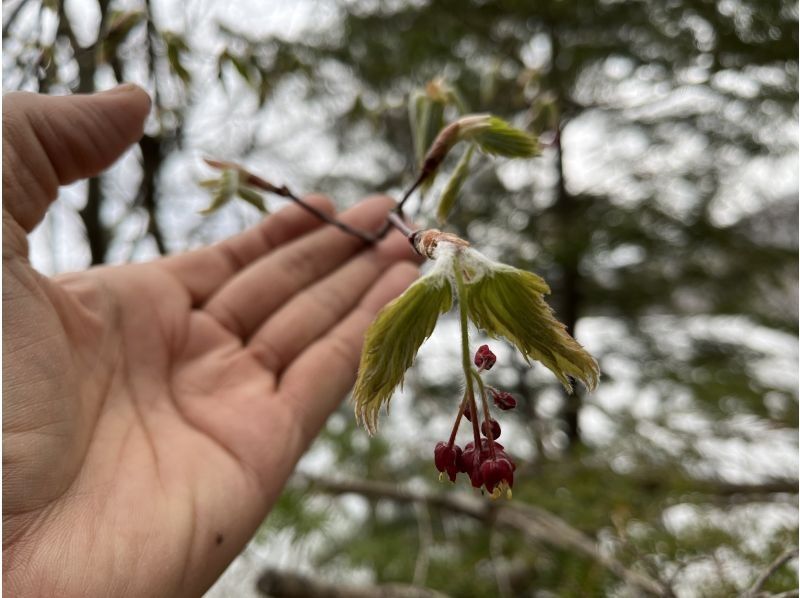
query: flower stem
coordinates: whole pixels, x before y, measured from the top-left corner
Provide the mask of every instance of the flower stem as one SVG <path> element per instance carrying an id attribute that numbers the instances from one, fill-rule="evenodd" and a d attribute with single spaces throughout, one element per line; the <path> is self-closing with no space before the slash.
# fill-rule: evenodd
<path id="1" fill-rule="evenodd" d="M 471 415 L 475 446 L 476 450 L 480 451 L 481 445 L 480 433 L 478 426 L 477 407 L 474 395 L 474 391 L 471 360 L 470 356 L 468 332 L 468 321 L 466 301 L 466 291 L 461 268 L 460 252 L 456 254 L 454 261 L 454 270 L 458 297 L 461 332 L 462 356 L 462 365 L 466 382 L 466 398 L 469 402 L 469 407 L 471 411 Z"/>
<path id="2" fill-rule="evenodd" d="M 486 423 L 486 432 L 489 443 L 490 454 L 492 458 L 496 458 L 492 428 L 489 422 L 491 421 L 489 410 L 489 406 L 487 397 L 486 388 L 478 373 L 474 369 L 472 372 L 475 379 L 478 384 L 481 398 L 484 416 L 484 420 Z"/>
<path id="3" fill-rule="evenodd" d="M 464 397 L 461 402 L 459 410 L 449 439 L 448 446 L 451 447 L 454 445 L 456 436 L 460 423 L 462 417 L 468 404 L 468 397 L 466 391 L 465 392 Z"/>

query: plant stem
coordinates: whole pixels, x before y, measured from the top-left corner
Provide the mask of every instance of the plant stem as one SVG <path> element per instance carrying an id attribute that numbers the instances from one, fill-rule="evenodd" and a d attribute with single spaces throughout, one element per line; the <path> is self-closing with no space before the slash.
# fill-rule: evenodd
<path id="1" fill-rule="evenodd" d="M 390 211 L 387 215 L 387 225 L 393 226 L 408 238 L 409 242 L 411 242 L 413 247 L 414 236 L 420 231 L 411 228 L 406 224 L 403 218 L 403 214 L 401 208 L 398 206 L 397 210 Z"/>
<path id="2" fill-rule="evenodd" d="M 492 458 L 496 457 L 492 427 L 489 422 L 491 421 L 488 401 L 486 395 L 486 388 L 478 373 L 472 369 L 472 373 L 479 386 L 479 390 L 482 402 L 482 406 L 484 414 L 484 420 L 486 423 L 486 434 L 489 441 L 489 450 Z"/>
<path id="3" fill-rule="evenodd" d="M 402 212 L 402 210 L 406 202 L 410 197 L 414 190 L 416 190 L 423 181 L 426 176 L 426 173 L 421 173 L 412 185 L 404 194 L 401 200 L 398 205 L 398 211 Z"/>
<path id="4" fill-rule="evenodd" d="M 369 244 L 375 243 L 377 239 L 376 235 L 370 233 L 350 226 L 337 218 L 329 215 L 308 203 L 288 189 L 285 185 L 277 189 L 259 177 L 252 175 L 248 178 L 248 182 L 263 190 L 271 192 L 291 200 L 323 221 L 336 227 L 348 234 L 355 236 L 360 239 Z"/>
<path id="5" fill-rule="evenodd" d="M 464 397 L 461 402 L 459 410 L 449 439 L 448 446 L 451 447 L 454 445 L 457 432 L 460 425 L 460 422 L 468 403 L 468 396 L 465 390 Z"/>
<path id="6" fill-rule="evenodd" d="M 462 358 L 462 364 L 464 373 L 466 380 L 466 397 L 469 401 L 469 405 L 471 410 L 473 431 L 476 450 L 480 451 L 481 447 L 480 434 L 477 419 L 477 406 L 475 401 L 471 361 L 470 357 L 468 331 L 468 320 L 466 302 L 466 292 L 461 267 L 460 253 L 457 253 L 454 261 L 454 268 L 456 281 L 461 330 Z"/>
<path id="7" fill-rule="evenodd" d="M 414 248 L 414 237 L 419 231 L 413 229 L 406 224 L 402 208 L 404 202 L 419 183 L 415 183 L 406 194 L 398 206 L 387 214 L 386 220 L 381 229 L 374 233 L 355 228 L 336 218 L 318 209 L 304 200 L 293 192 L 285 185 L 277 186 L 252 173 L 235 163 L 205 158 L 206 163 L 216 169 L 233 169 L 238 171 L 245 182 L 252 187 L 289 199 L 324 222 L 333 225 L 346 233 L 356 237 L 368 244 L 374 244 L 384 238 L 391 228 L 395 228 L 405 235 Z"/>

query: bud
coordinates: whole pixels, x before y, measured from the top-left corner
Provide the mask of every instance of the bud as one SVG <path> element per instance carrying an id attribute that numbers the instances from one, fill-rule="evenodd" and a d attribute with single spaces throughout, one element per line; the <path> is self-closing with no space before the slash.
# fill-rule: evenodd
<path id="1" fill-rule="evenodd" d="M 434 460 L 436 469 L 442 473 L 446 472 L 451 482 L 455 482 L 457 471 L 458 473 L 458 463 L 462 453 L 461 449 L 456 445 L 450 445 L 444 442 L 438 442 L 434 451 Z"/>
<path id="2" fill-rule="evenodd" d="M 470 405 L 467 405 L 465 409 L 463 414 L 467 421 L 472 421 L 471 410 L 471 409 Z"/>
<path id="3" fill-rule="evenodd" d="M 503 391 L 492 390 L 493 400 L 495 404 L 499 409 L 504 410 L 510 410 L 515 408 L 517 403 L 513 396 L 510 393 Z"/>
<path id="4" fill-rule="evenodd" d="M 488 432 L 490 427 L 486 424 L 489 423 L 491 428 L 491 437 L 494 439 L 498 439 L 501 433 L 501 429 L 499 424 L 495 419 L 491 419 L 487 422 L 488 421 L 484 420 L 481 425 L 481 431 L 485 437 L 489 438 Z"/>
<path id="5" fill-rule="evenodd" d="M 496 357 L 493 352 L 489 349 L 488 345 L 481 345 L 476 352 L 474 358 L 474 362 L 477 367 L 482 370 L 490 370 L 496 362 Z"/>
<path id="6" fill-rule="evenodd" d="M 435 251 L 441 241 L 460 247 L 468 247 L 469 243 L 456 235 L 449 233 L 443 232 L 437 229 L 425 229 L 427 230 L 417 231 L 410 239 L 414 248 L 419 255 L 425 256 L 431 259 L 435 259 Z"/>

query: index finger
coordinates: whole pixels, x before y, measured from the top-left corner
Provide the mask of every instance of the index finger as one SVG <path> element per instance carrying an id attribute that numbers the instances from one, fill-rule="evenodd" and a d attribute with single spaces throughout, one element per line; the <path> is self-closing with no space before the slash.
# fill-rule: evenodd
<path id="1" fill-rule="evenodd" d="M 323 224 L 319 218 L 297 205 L 290 205 L 267 217 L 257 225 L 244 232 L 213 245 L 178 255 L 165 258 L 158 264 L 181 282 L 190 294 L 194 306 L 202 305 L 218 288 L 249 264 L 280 246 L 316 229 Z M 320 195 L 312 195 L 303 199 L 308 203 L 327 214 L 333 215 L 335 211 L 333 204 L 327 197 Z"/>

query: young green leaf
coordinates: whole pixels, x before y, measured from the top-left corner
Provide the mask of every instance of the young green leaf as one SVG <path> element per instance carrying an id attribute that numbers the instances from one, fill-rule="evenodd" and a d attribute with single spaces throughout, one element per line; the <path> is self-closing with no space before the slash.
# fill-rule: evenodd
<path id="1" fill-rule="evenodd" d="M 469 173 L 469 167 L 470 161 L 474 152 L 474 145 L 470 145 L 466 152 L 462 155 L 441 196 L 437 210 L 437 218 L 440 224 L 443 224 L 447 219 L 454 205 L 460 191 Z"/>
<path id="2" fill-rule="evenodd" d="M 449 310 L 452 304 L 452 291 L 448 277 L 433 272 L 417 280 L 400 296 L 382 309 L 367 331 L 362 352 L 358 375 L 353 395 L 357 420 L 361 422 L 371 434 L 376 431 L 378 417 L 381 406 L 388 403 L 396 387 L 402 383 L 405 372 L 411 365 L 422 343 L 431 335 L 440 314 Z"/>
<path id="3" fill-rule="evenodd" d="M 505 121 L 495 116 L 486 115 L 483 122 L 477 122 L 471 127 L 462 127 L 462 134 L 465 138 L 474 140 L 485 153 L 513 158 L 522 158 L 536 156 L 539 152 L 538 140 L 534 136 L 522 130 L 513 127 Z"/>
<path id="4" fill-rule="evenodd" d="M 480 328 L 493 337 L 504 337 L 513 343 L 527 360 L 538 360 L 554 373 L 569 392 L 573 389 L 570 377 L 580 380 L 590 391 L 596 386 L 599 376 L 599 369 L 596 361 L 567 333 L 564 325 L 554 318 L 554 313 L 542 297 L 551 291 L 544 280 L 535 274 L 506 266 L 489 269 L 466 286 L 466 302 L 470 319 Z"/>
<path id="5" fill-rule="evenodd" d="M 260 211 L 264 213 L 268 213 L 264 200 L 261 194 L 251 187 L 244 185 L 240 185 L 237 190 L 238 196 L 245 201 L 255 207 Z"/>
<path id="6" fill-rule="evenodd" d="M 207 215 L 217 211 L 231 200 L 236 195 L 239 188 L 240 181 L 239 172 L 234 169 L 227 169 L 223 171 L 218 179 L 209 179 L 198 182 L 200 185 L 212 190 L 212 203 L 207 207 L 198 212 L 203 215 Z"/>
<path id="7" fill-rule="evenodd" d="M 444 104 L 430 97 L 428 93 L 419 91 L 411 96 L 409 103 L 409 114 L 411 122 L 411 129 L 416 158 L 419 163 L 423 161 L 426 151 L 443 125 Z"/>

